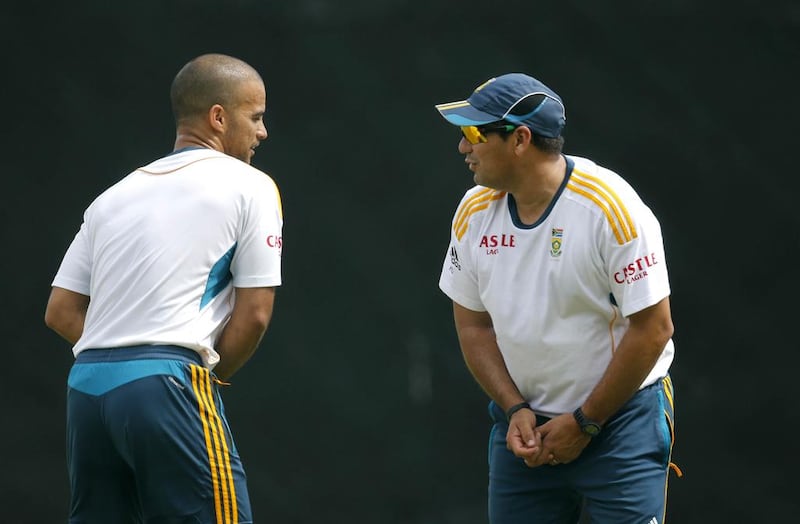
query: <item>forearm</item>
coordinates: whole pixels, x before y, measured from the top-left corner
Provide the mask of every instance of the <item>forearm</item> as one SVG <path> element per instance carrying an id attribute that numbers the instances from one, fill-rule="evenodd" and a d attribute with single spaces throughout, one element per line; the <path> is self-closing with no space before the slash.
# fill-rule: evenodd
<path id="1" fill-rule="evenodd" d="M 619 346 L 601 379 L 584 403 L 583 410 L 587 417 L 603 423 L 620 409 L 622 405 L 634 395 L 656 361 L 652 356 L 652 352 L 643 350 L 642 345 L 648 342 L 640 340 L 629 331 L 621 341 Z"/>
<path id="2" fill-rule="evenodd" d="M 510 375 L 496 341 L 494 330 L 490 328 L 480 328 L 475 327 L 462 329 L 459 338 L 463 356 L 468 368 L 475 379 L 487 395 L 492 399 L 505 411 L 510 407 L 525 400 L 522 396 Z"/>
<path id="3" fill-rule="evenodd" d="M 232 318 L 224 328 L 216 344 L 216 350 L 220 356 L 220 362 L 215 366 L 214 371 L 219 378 L 225 380 L 229 378 L 237 371 L 252 357 L 262 338 L 266 327 L 254 322 L 243 322 Z"/>
<path id="4" fill-rule="evenodd" d="M 454 301 L 453 306 L 454 320 L 459 342 L 466 365 L 477 382 L 488 396 L 492 399 L 505 411 L 510 407 L 524 400 L 509 373 L 497 343 L 492 320 L 488 312 L 473 311 L 462 306 Z"/>
<path id="5" fill-rule="evenodd" d="M 214 372 L 220 379 L 225 380 L 229 378 L 237 371 L 251 358 L 258 346 L 265 332 L 271 318 L 274 296 L 274 288 L 255 288 L 253 289 L 237 289 L 235 303 L 230 319 L 223 329 L 216 342 L 215 349 L 220 356 L 220 361 L 214 368 Z"/>
<path id="6" fill-rule="evenodd" d="M 82 335 L 85 321 L 85 311 L 81 314 L 76 314 L 68 318 L 63 318 L 60 324 L 48 326 L 60 336 L 72 345 L 75 345 Z"/>
<path id="7" fill-rule="evenodd" d="M 82 334 L 89 303 L 89 297 L 63 288 L 53 287 L 45 310 L 45 324 L 56 333 L 73 345 L 78 341 Z"/>
<path id="8" fill-rule="evenodd" d="M 583 405 L 583 410 L 587 417 L 602 423 L 618 411 L 637 391 L 657 361 L 666 344 L 672 335 L 672 325 L 669 313 L 669 305 L 666 299 L 649 310 L 636 315 L 642 315 L 632 323 L 621 340 L 604 374 Z"/>

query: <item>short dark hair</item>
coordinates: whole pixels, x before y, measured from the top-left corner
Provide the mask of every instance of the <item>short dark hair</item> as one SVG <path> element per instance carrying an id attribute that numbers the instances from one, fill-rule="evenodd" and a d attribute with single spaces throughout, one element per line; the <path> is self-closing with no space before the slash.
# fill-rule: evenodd
<path id="1" fill-rule="evenodd" d="M 243 81 L 254 79 L 261 80 L 260 75 L 247 63 L 237 58 L 221 54 L 212 53 L 197 57 L 186 64 L 176 75 L 171 85 L 170 96 L 173 112 L 176 122 L 203 114 L 215 104 L 226 106 L 235 102 L 237 87 Z"/>
<path id="2" fill-rule="evenodd" d="M 552 138 L 537 134 L 531 131 L 531 141 L 534 146 L 542 152 L 552 154 L 560 154 L 562 153 L 565 140 L 562 135 L 556 138 Z M 491 132 L 495 132 L 500 133 L 504 141 L 513 131 L 492 130 Z M 514 129 L 520 125 L 504 121 L 499 121 L 490 125 L 502 125 L 509 124 L 515 126 Z"/>
<path id="3" fill-rule="evenodd" d="M 558 154 L 562 154 L 564 143 L 563 135 L 556 138 L 552 138 L 532 133 L 531 140 L 535 147 L 545 153 Z"/>

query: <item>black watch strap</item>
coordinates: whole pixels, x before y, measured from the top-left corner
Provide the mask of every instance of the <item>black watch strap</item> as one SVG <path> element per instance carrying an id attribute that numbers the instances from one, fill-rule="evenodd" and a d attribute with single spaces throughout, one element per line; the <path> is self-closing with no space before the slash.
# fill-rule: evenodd
<path id="1" fill-rule="evenodd" d="M 592 437 L 597 436 L 603 427 L 597 422 L 586 417 L 579 406 L 573 413 L 574 418 L 580 427 L 582 432 Z"/>
<path id="2" fill-rule="evenodd" d="M 521 402 L 510 407 L 506 412 L 506 418 L 509 422 L 513 414 L 522 409 L 528 409 L 533 410 L 527 402 Z"/>

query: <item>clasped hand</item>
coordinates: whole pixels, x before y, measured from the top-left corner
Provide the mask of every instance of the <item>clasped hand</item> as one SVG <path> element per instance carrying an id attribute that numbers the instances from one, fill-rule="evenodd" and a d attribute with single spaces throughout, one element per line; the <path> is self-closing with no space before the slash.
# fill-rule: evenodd
<path id="1" fill-rule="evenodd" d="M 592 438 L 583 433 L 571 414 L 565 414 L 557 416 L 540 426 L 536 426 L 536 416 L 531 410 L 525 409 L 515 413 L 509 422 L 509 428 L 506 436 L 507 448 L 516 456 L 522 458 L 528 467 L 537 467 L 545 464 L 554 465 L 568 463 L 576 459 Z"/>

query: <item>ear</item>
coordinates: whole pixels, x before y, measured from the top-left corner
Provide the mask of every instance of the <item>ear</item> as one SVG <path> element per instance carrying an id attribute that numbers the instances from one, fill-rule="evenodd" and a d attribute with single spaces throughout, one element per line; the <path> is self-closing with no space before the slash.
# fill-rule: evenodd
<path id="1" fill-rule="evenodd" d="M 208 120 L 210 127 L 216 131 L 223 132 L 226 126 L 226 118 L 225 109 L 219 104 L 215 104 L 208 110 Z"/>
<path id="2" fill-rule="evenodd" d="M 519 148 L 524 149 L 532 144 L 532 137 L 530 129 L 526 126 L 518 126 L 514 131 L 513 137 L 514 143 L 515 148 Z"/>

